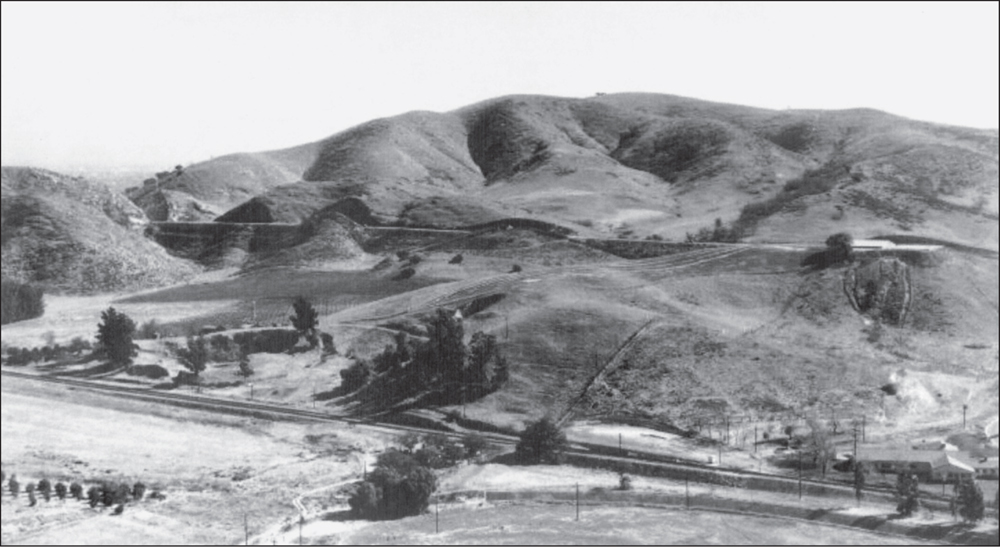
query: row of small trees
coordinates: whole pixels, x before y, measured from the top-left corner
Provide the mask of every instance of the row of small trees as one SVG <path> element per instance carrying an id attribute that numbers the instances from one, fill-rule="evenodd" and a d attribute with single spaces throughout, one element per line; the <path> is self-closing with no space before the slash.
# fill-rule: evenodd
<path id="1" fill-rule="evenodd" d="M 37 505 L 39 496 L 46 502 L 50 502 L 53 497 L 63 502 L 68 499 L 88 503 L 92 509 L 102 505 L 106 507 L 119 506 L 119 513 L 125 504 L 134 501 L 141 501 L 146 497 L 147 487 L 142 482 L 138 482 L 131 486 L 126 484 L 109 482 L 91 487 L 85 491 L 83 486 L 76 482 L 67 485 L 61 482 L 54 484 L 46 478 L 36 483 L 21 484 L 16 475 L 11 475 L 9 482 L 4 471 L 1 482 L 7 482 L 7 489 L 13 498 L 19 498 L 23 490 L 28 499 L 29 504 L 32 508 Z M 149 498 L 156 499 L 164 499 L 164 495 L 155 491 Z"/>
<path id="2" fill-rule="evenodd" d="M 951 502 L 951 512 L 956 518 L 960 517 L 965 523 L 978 523 L 984 519 L 986 509 L 984 495 L 981 488 L 971 476 L 961 477 L 954 487 Z M 897 503 L 897 513 L 903 517 L 911 517 L 921 506 L 920 498 L 919 480 L 916 475 L 908 474 L 900 474 L 897 478 L 895 495 Z M 998 491 L 995 506 L 1000 508 L 1000 491 Z"/>

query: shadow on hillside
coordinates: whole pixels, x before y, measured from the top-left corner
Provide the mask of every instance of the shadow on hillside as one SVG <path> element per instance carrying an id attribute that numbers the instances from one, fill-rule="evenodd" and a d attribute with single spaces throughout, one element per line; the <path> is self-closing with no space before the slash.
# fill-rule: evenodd
<path id="1" fill-rule="evenodd" d="M 321 519 L 326 522 L 350 522 L 356 520 L 353 516 L 352 511 L 335 511 L 324 514 Z"/>
<path id="2" fill-rule="evenodd" d="M 106 363 L 78 371 L 72 371 L 59 374 L 57 376 L 73 378 L 91 378 L 99 376 L 104 376 L 123 371 L 124 370 L 121 366 L 116 366 L 110 363 Z"/>
<path id="3" fill-rule="evenodd" d="M 877 530 L 887 522 L 887 517 L 870 516 L 866 516 L 851 522 L 852 527 L 873 531 Z"/>

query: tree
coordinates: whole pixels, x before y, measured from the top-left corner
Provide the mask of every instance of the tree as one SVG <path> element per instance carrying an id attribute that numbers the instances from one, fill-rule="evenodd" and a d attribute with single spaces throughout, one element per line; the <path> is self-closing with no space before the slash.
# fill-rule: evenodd
<path id="1" fill-rule="evenodd" d="M 37 501 L 34 490 L 29 488 L 27 493 L 29 500 L 29 505 L 30 507 L 34 507 L 37 505 Z"/>
<path id="2" fill-rule="evenodd" d="M 290 317 L 293 326 L 299 333 L 300 337 L 305 337 L 313 349 L 317 348 L 318 340 L 316 330 L 318 326 L 318 313 L 309 301 L 300 296 L 293 302 L 294 315 Z"/>
<path id="3" fill-rule="evenodd" d="M 378 468 L 370 475 L 367 481 L 360 484 L 349 501 L 350 506 L 356 517 L 372 519 L 394 519 L 419 515 L 428 509 L 430 497 L 437 488 L 437 477 L 428 469 L 421 466 L 410 456 L 397 451 L 389 451 L 380 456 Z"/>
<path id="4" fill-rule="evenodd" d="M 64 501 L 66 499 L 68 491 L 67 487 L 64 483 L 60 482 L 55 485 L 55 492 L 56 496 L 60 501 Z"/>
<path id="5" fill-rule="evenodd" d="M 464 258 L 462 254 L 456 254 L 449 262 L 450 265 L 460 265 L 464 262 Z"/>
<path id="6" fill-rule="evenodd" d="M 18 498 L 20 491 L 20 484 L 18 480 L 16 475 L 12 475 L 8 484 L 9 489 L 13 498 Z"/>
<path id="7" fill-rule="evenodd" d="M 249 356 L 246 352 L 241 352 L 239 363 L 239 369 L 237 374 L 242 377 L 245 381 L 255 374 L 255 370 L 251 367 Z"/>
<path id="8" fill-rule="evenodd" d="M 956 484 L 954 488 L 953 502 L 958 514 L 962 517 L 963 521 L 967 523 L 979 523 L 985 516 L 985 502 L 982 490 L 971 476 L 967 476 L 961 478 Z"/>
<path id="9" fill-rule="evenodd" d="M 132 497 L 137 501 L 142 501 L 145 495 L 147 489 L 145 485 L 141 482 L 137 482 L 133 487 L 132 492 Z"/>
<path id="10" fill-rule="evenodd" d="M 474 396 L 497 390 L 509 379 L 508 365 L 505 358 L 500 351 L 496 336 L 478 332 L 473 335 L 468 350 L 469 357 L 465 383 Z"/>
<path id="11" fill-rule="evenodd" d="M 556 465 L 561 462 L 562 454 L 566 447 L 567 443 L 566 437 L 559 427 L 546 417 L 536 422 L 530 424 L 521 435 L 515 453 L 519 462 L 525 465 L 536 465 L 541 464 Z"/>
<path id="12" fill-rule="evenodd" d="M 827 260 L 828 264 L 836 264 L 842 262 L 848 262 L 852 261 L 854 257 L 853 246 L 853 236 L 848 233 L 838 233 L 830 236 L 826 241 L 827 251 Z"/>
<path id="13" fill-rule="evenodd" d="M 371 376 L 370 366 L 365 361 L 357 361 L 353 364 L 340 372 L 342 381 L 341 384 L 344 391 L 348 393 L 352 393 L 359 390 L 367 384 Z"/>
<path id="14" fill-rule="evenodd" d="M 905 518 L 912 516 L 919 506 L 919 481 L 916 475 L 906 474 L 899 474 L 897 480 L 895 496 L 897 503 L 897 511 L 899 515 Z"/>
<path id="15" fill-rule="evenodd" d="M 42 479 L 39 483 L 37 489 L 38 493 L 48 502 L 51 500 L 52 486 L 51 482 L 47 479 Z"/>
<path id="16" fill-rule="evenodd" d="M 481 435 L 473 433 L 471 433 L 464 436 L 462 445 L 465 447 L 467 458 L 473 458 L 482 454 L 489 445 L 488 441 Z"/>
<path id="17" fill-rule="evenodd" d="M 467 349 L 464 342 L 464 326 L 461 318 L 443 309 L 438 309 L 436 313 L 427 323 L 428 341 L 419 347 L 414 358 L 414 362 L 420 386 L 429 387 L 439 383 L 459 382 L 466 362 Z"/>
<path id="18" fill-rule="evenodd" d="M 863 501 L 864 495 L 864 490 L 867 480 L 867 470 L 864 463 L 859 461 L 854 461 L 854 486 L 856 499 L 859 505 Z"/>
<path id="19" fill-rule="evenodd" d="M 333 336 L 328 333 L 321 333 L 320 337 L 322 345 L 324 356 L 332 356 L 337 354 L 337 350 L 335 345 Z"/>
<path id="20" fill-rule="evenodd" d="M 102 322 L 98 327 L 97 341 L 102 353 L 114 366 L 130 366 L 137 353 L 133 340 L 136 330 L 136 326 L 133 320 L 124 314 L 118 312 L 112 307 L 102 313 Z"/>
<path id="21" fill-rule="evenodd" d="M 92 509 L 97 507 L 101 503 L 102 499 L 102 494 L 100 489 L 95 486 L 88 489 L 87 494 L 88 501 L 89 505 Z"/>
<path id="22" fill-rule="evenodd" d="M 70 494 L 72 498 L 78 501 L 83 501 L 83 489 L 81 485 L 75 482 L 70 485 Z"/>
<path id="23" fill-rule="evenodd" d="M 179 350 L 178 355 L 181 364 L 196 376 L 200 376 L 200 373 L 206 370 L 209 357 L 209 351 L 205 340 L 203 336 L 197 337 L 188 337 L 186 341 L 187 347 Z"/>

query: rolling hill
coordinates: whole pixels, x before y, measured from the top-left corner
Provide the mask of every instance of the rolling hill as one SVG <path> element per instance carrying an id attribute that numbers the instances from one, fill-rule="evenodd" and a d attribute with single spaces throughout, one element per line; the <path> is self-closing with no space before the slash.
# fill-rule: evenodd
<path id="1" fill-rule="evenodd" d="M 142 236 L 147 222 L 144 213 L 123 196 L 86 180 L 37 169 L 3 167 L 2 172 L 2 265 L 4 278 L 41 285 L 52 291 L 73 293 L 107 292 L 152 287 L 180 281 L 194 274 L 198 270 L 191 264 L 171 256 L 161 247 Z"/>
<path id="2" fill-rule="evenodd" d="M 211 220 L 228 210 L 276 186 L 300 180 L 304 171 L 316 160 L 317 144 L 308 144 L 283 150 L 258 153 L 237 153 L 216 158 L 180 169 L 160 173 L 154 178 L 148 179 L 142 186 L 126 189 L 126 195 L 144 210 L 147 216 L 153 221 L 192 221 Z"/>
<path id="3" fill-rule="evenodd" d="M 773 111 L 657 94 L 617 94 L 581 99 L 529 96 L 502 97 L 447 113 L 416 112 L 368 122 L 318 143 L 282 152 L 224 157 L 189 168 L 165 187 L 188 194 L 208 211 L 248 198 L 223 218 L 254 222 L 299 222 L 318 210 L 350 197 L 362 200 L 378 224 L 414 225 L 405 213 L 422 206 L 421 225 L 436 224 L 428 203 L 432 198 L 451 223 L 473 224 L 481 215 L 536 218 L 574 227 L 584 232 L 642 237 L 655 234 L 678 241 L 719 219 L 738 228 L 746 241 L 816 241 L 835 231 L 851 231 L 860 237 L 902 232 L 995 249 L 998 244 L 998 131 L 957 128 L 915 121 L 872 110 L 819 111 L 803 110 Z M 457 220 L 455 210 L 470 212 Z"/>

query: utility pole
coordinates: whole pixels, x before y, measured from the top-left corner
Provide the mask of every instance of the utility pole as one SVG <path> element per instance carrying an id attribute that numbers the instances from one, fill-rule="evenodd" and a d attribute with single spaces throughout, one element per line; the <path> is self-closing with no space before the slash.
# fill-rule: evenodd
<path id="1" fill-rule="evenodd" d="M 248 517 L 246 513 L 244 513 L 244 518 L 245 540 L 245 545 L 249 546 L 249 534 L 248 521 Z"/>
<path id="2" fill-rule="evenodd" d="M 623 434 L 619 433 L 619 451 L 620 455 L 624 455 L 623 446 L 623 440 L 622 435 Z"/>
<path id="3" fill-rule="evenodd" d="M 439 496 L 435 496 L 435 533 L 436 535 L 440 533 L 439 528 Z"/>
<path id="4" fill-rule="evenodd" d="M 685 506 L 689 511 L 691 506 L 690 502 L 689 479 L 685 473 Z"/>
<path id="5" fill-rule="evenodd" d="M 303 541 L 303 534 L 304 516 L 300 515 L 299 524 L 299 544 L 300 546 L 304 544 Z"/>
<path id="6" fill-rule="evenodd" d="M 754 449 L 755 455 L 758 451 L 758 427 L 756 423 L 755 422 L 754 431 L 755 429 L 754 444 Z"/>
<path id="7" fill-rule="evenodd" d="M 866 415 L 863 414 L 862 427 L 862 443 L 866 445 Z"/>
<path id="8" fill-rule="evenodd" d="M 964 404 L 963 407 L 963 431 L 966 430 L 966 417 L 968 408 L 968 404 Z"/>

